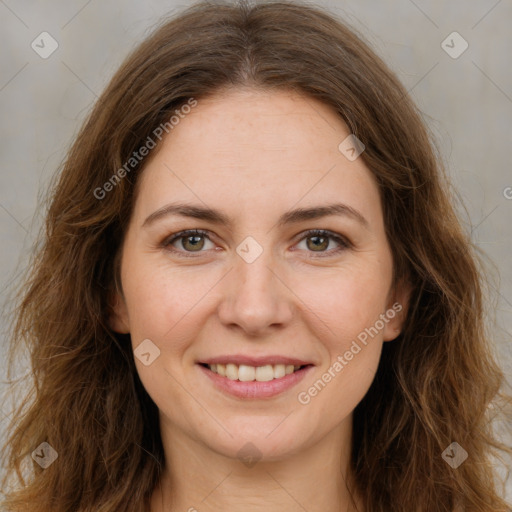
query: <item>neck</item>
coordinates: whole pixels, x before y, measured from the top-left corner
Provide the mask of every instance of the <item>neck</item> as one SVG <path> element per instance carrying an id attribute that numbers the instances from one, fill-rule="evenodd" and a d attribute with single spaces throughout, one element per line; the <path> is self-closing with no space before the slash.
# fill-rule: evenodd
<path id="1" fill-rule="evenodd" d="M 352 496 L 346 483 L 350 466 L 350 453 L 352 416 L 317 443 L 300 452 L 275 460 L 261 460 L 252 465 L 220 454 L 189 438 L 179 431 L 160 430 L 168 435 L 162 435 L 166 462 L 166 467 L 152 498 L 151 512 L 216 512 L 223 509 L 232 512 L 278 512 L 304 510 L 310 512 L 354 512 L 363 510 L 361 496 Z"/>

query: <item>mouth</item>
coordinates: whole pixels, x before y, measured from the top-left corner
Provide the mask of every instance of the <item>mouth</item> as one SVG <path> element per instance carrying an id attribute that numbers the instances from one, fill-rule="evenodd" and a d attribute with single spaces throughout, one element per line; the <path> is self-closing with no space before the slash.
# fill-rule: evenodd
<path id="1" fill-rule="evenodd" d="M 256 363 L 250 364 L 237 364 L 230 362 L 223 363 L 215 362 L 203 362 L 197 363 L 198 370 L 208 379 L 206 383 L 212 384 L 218 390 L 232 397 L 247 399 L 257 399 L 270 398 L 282 394 L 293 387 L 305 377 L 314 368 L 314 364 L 290 364 L 298 361 L 287 360 L 288 364 L 279 363 L 269 364 Z"/>
<path id="2" fill-rule="evenodd" d="M 277 364 L 273 365 L 269 364 L 261 366 L 253 366 L 242 364 L 239 365 L 231 363 L 223 364 L 214 364 L 200 363 L 200 365 L 221 377 L 231 380 L 235 380 L 241 382 L 268 382 L 273 380 L 280 379 L 286 376 L 297 372 L 307 367 L 313 365 L 308 364 L 304 365 L 293 365 Z"/>

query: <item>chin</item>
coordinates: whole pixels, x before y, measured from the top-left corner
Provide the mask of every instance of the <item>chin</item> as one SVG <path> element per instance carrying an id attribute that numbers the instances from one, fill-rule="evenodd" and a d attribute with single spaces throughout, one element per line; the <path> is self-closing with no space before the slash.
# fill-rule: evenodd
<path id="1" fill-rule="evenodd" d="M 204 444 L 208 446 L 214 451 L 220 454 L 233 459 L 240 459 L 243 463 L 246 459 L 272 462 L 285 459 L 296 454 L 307 447 L 308 443 L 304 436 L 304 428 L 292 428 L 289 424 L 286 429 L 282 418 L 263 418 L 259 417 L 260 421 L 252 416 L 243 421 L 244 425 L 236 424 L 226 424 L 226 429 L 229 434 L 223 430 L 215 440 L 216 442 L 212 443 L 213 436 L 203 436 Z M 309 444 L 314 444 L 312 439 Z"/>

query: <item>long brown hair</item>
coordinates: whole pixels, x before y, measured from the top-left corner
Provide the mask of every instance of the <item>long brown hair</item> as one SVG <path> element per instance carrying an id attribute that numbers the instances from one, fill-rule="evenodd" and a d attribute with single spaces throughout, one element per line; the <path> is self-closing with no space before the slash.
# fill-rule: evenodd
<path id="1" fill-rule="evenodd" d="M 246 86 L 299 91 L 324 102 L 336 111 L 366 147 L 361 157 L 374 175 L 380 188 L 387 235 L 393 252 L 395 283 L 406 278 L 413 286 L 405 326 L 398 340 L 384 345 L 379 368 L 370 389 L 354 411 L 354 434 L 352 454 L 353 484 L 365 498 L 367 512 L 455 511 L 504 512 L 509 509 L 495 486 L 492 454 L 511 449 L 498 441 L 490 425 L 488 407 L 500 397 L 503 412 L 511 400 L 502 390 L 505 378 L 495 360 L 485 313 L 488 295 L 483 282 L 484 266 L 454 210 L 454 197 L 432 137 L 403 86 L 358 33 L 322 10 L 304 3 L 282 1 L 250 4 L 198 3 L 162 24 L 126 59 L 97 102 L 78 135 L 50 191 L 46 222 L 18 298 L 11 339 L 10 364 L 24 345 L 31 356 L 30 389 L 12 417 L 4 450 L 4 508 L 10 512 L 113 512 L 149 510 L 149 500 L 165 464 L 156 407 L 141 384 L 136 371 L 129 336 L 114 333 L 109 326 L 109 295 L 119 284 L 119 250 L 131 215 L 138 179 L 147 159 L 126 168 L 126 162 L 173 113 L 193 98 L 197 101 L 223 88 Z M 32 458 L 32 454 L 46 441 L 59 457 L 44 470 Z M 441 455 L 455 441 L 468 453 L 468 458 L 455 469 Z"/>

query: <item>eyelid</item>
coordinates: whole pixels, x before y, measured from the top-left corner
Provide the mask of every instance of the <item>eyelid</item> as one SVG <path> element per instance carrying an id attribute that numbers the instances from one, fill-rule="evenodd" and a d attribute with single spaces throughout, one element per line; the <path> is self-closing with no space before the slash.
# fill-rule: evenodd
<path id="1" fill-rule="evenodd" d="M 305 231 L 299 234 L 297 241 L 299 242 L 309 237 L 318 236 L 329 238 L 335 241 L 343 247 L 348 248 L 353 246 L 350 240 L 345 236 L 329 230 L 325 229 L 318 229 L 314 228 Z M 332 252 L 334 251 L 329 251 L 325 253 Z"/>
<path id="2" fill-rule="evenodd" d="M 329 230 L 314 228 L 302 232 L 295 237 L 295 245 L 309 237 L 318 236 L 322 236 L 334 240 L 340 247 L 326 251 L 307 251 L 311 258 L 316 258 L 329 257 L 342 251 L 352 248 L 353 246 L 352 242 L 345 236 Z M 210 236 L 210 231 L 199 229 L 187 229 L 175 233 L 165 238 L 161 245 L 166 249 L 173 253 L 186 257 L 195 257 L 206 251 L 186 251 L 178 250 L 174 248 L 170 248 L 171 244 L 180 239 L 192 236 L 201 236 L 213 242 Z"/>
<path id="3" fill-rule="evenodd" d="M 194 251 L 183 251 L 177 250 L 173 248 L 169 249 L 172 243 L 173 243 L 181 238 L 185 238 L 193 236 L 201 236 L 211 241 L 210 232 L 200 229 L 187 229 L 175 233 L 169 236 L 164 239 L 161 245 L 165 248 L 174 253 L 194 255 Z M 206 251 L 198 251 L 197 253 L 199 254 Z"/>

